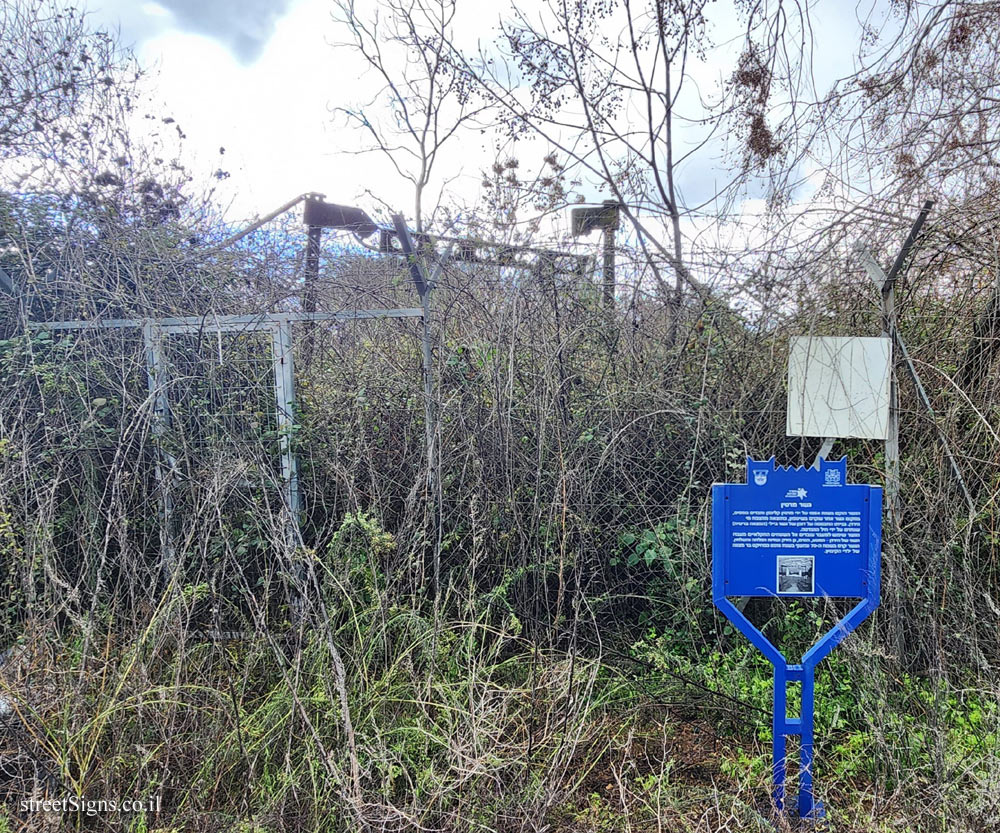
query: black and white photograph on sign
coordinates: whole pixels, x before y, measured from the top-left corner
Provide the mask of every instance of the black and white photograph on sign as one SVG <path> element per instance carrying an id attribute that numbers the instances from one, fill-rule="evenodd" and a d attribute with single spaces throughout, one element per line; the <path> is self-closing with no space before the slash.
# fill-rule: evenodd
<path id="1" fill-rule="evenodd" d="M 814 556 L 777 556 L 777 594 L 810 594 L 814 592 Z"/>

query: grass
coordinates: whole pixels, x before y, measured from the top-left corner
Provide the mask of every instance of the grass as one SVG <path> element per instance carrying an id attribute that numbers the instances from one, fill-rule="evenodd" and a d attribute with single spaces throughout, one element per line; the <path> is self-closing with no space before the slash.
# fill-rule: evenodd
<path id="1" fill-rule="evenodd" d="M 345 658 L 360 791 L 354 792 L 342 706 L 331 680 L 335 673 L 325 639 L 314 633 L 286 652 L 267 642 L 220 645 L 190 644 L 170 638 L 180 606 L 164 602 L 132 640 L 115 644 L 76 634 L 49 635 L 56 662 L 26 650 L 19 659 L 20 677 L 4 676 L 4 695 L 32 706 L 18 715 L 25 743 L 58 774 L 67 793 L 89 796 L 163 795 L 162 818 L 135 817 L 124 830 L 338 831 L 352 829 L 508 830 L 516 828 L 563 831 L 661 830 L 773 830 L 769 809 L 769 748 L 765 717 L 704 693 L 699 699 L 674 678 L 650 672 L 638 678 L 619 665 L 536 646 L 503 626 L 505 616 L 493 613 L 437 626 L 415 610 L 385 606 L 375 592 L 364 607 L 342 600 L 342 614 L 329 624 Z M 973 824 L 993 818 L 988 789 L 997 782 L 996 707 L 979 693 L 938 692 L 931 680 L 910 678 L 893 695 L 897 702 L 923 703 L 926 713 L 866 712 L 880 686 L 848 693 L 832 683 L 846 668 L 833 667 L 821 691 L 817 782 L 829 808 L 828 830 L 976 830 Z M 761 704 L 768 680 L 758 663 L 738 650 L 713 656 L 716 688 Z M 936 743 L 953 778 L 935 779 Z"/>

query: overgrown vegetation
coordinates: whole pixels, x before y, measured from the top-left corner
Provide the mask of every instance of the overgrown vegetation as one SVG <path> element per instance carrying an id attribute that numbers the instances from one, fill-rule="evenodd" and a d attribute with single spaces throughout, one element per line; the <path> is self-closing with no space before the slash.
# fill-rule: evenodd
<path id="1" fill-rule="evenodd" d="M 770 667 L 711 606 L 709 485 L 741 477 L 747 455 L 811 464 L 820 442 L 784 437 L 787 340 L 798 333 L 878 334 L 878 298 L 845 241 L 862 240 L 884 264 L 894 255 L 920 187 L 948 185 L 899 286 L 900 327 L 936 412 L 932 420 L 909 384 L 900 384 L 903 488 L 899 516 L 886 518 L 883 607 L 820 667 L 817 680 L 817 777 L 833 831 L 985 831 L 1000 828 L 1000 583 L 996 499 L 1000 491 L 999 389 L 996 371 L 998 212 L 986 133 L 962 183 L 938 178 L 948 152 L 929 129 L 920 139 L 939 165 L 878 197 L 872 212 L 816 199 L 822 223 L 785 212 L 775 190 L 767 241 L 741 257 L 699 244 L 674 255 L 682 207 L 672 186 L 643 199 L 660 203 L 662 242 L 651 242 L 639 221 L 618 249 L 618 306 L 607 310 L 595 276 L 470 265 L 446 265 L 432 294 L 435 458 L 427 457 L 419 325 L 404 319 L 296 326 L 296 427 L 285 435 L 276 420 L 269 333 L 221 333 L 213 316 L 298 309 L 300 233 L 288 227 L 230 250 L 210 246 L 225 233 L 169 179 L 169 167 L 137 153 L 114 180 L 67 164 L 45 185 L 10 187 L 0 195 L 0 264 L 17 289 L 0 297 L 0 790 L 0 830 L 243 831 L 765 831 L 788 825 L 770 807 Z M 416 306 L 405 263 L 334 244 L 323 258 L 317 307 L 327 310 Z M 800 653 L 843 612 L 835 600 L 780 605 L 754 599 L 746 610 L 777 644 Z M 203 328 L 164 339 L 165 372 L 150 388 L 143 328 L 45 330 L 33 322 L 203 314 Z M 125 814 L 28 814 L 18 804 L 25 797 L 160 798 L 159 810 Z M 494 205 L 474 218 L 478 233 L 507 234 L 533 193 L 501 164 Z M 739 114 L 761 115 L 775 45 L 738 57 Z M 979 6 L 943 3 L 953 34 L 943 37 L 941 15 L 912 20 L 949 62 Z M 910 82 L 921 105 L 942 80 L 925 62 L 920 74 L 866 81 L 865 94 L 889 103 Z M 855 482 L 882 482 L 883 444 L 856 440 L 839 443 Z M 304 509 L 296 526 L 283 500 L 279 447 L 286 438 L 296 450 Z M 657 55 L 682 34 L 701 43 L 702 3 L 690 27 L 657 29 Z M 777 132 L 752 165 L 754 172 L 775 164 L 793 137 Z M 940 448 L 946 435 L 975 503 L 971 511 Z M 521 41 L 521 57 L 559 52 L 556 42 Z M 79 117 L 76 100 L 60 101 L 47 125 Z M 471 95 L 488 81 L 479 75 L 448 89 Z M 624 200 L 636 182 L 606 170 Z M 552 152 L 545 170 L 558 179 L 563 159 Z M 158 391 L 169 401 L 169 426 L 157 411 Z M 878 127 L 893 132 L 888 103 Z M 548 181 L 543 197 L 570 192 Z M 30 152 L 10 141 L 8 160 Z M 453 54 L 446 75 L 463 71 Z"/>

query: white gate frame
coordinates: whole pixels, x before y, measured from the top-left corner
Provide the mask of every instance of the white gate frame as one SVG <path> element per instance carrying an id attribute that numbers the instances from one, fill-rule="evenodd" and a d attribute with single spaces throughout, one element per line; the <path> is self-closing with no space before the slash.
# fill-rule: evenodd
<path id="1" fill-rule="evenodd" d="M 282 501 L 285 508 L 287 543 L 290 552 L 301 542 L 300 525 L 302 508 L 296 459 L 290 442 L 295 423 L 294 412 L 295 396 L 292 325 L 299 322 L 330 321 L 334 322 L 389 318 L 424 318 L 424 308 L 396 308 L 346 311 L 334 313 L 272 313 L 241 315 L 214 315 L 149 319 L 76 320 L 53 322 L 29 322 L 29 329 L 50 331 L 141 328 L 143 333 L 148 384 L 152 411 L 151 429 L 157 445 L 155 473 L 160 498 L 161 574 L 164 584 L 168 583 L 177 566 L 176 550 L 173 531 L 173 486 L 178 462 L 164 447 L 162 440 L 170 423 L 167 370 L 163 352 L 164 335 L 185 333 L 220 332 L 270 332 L 276 411 L 282 474 Z"/>

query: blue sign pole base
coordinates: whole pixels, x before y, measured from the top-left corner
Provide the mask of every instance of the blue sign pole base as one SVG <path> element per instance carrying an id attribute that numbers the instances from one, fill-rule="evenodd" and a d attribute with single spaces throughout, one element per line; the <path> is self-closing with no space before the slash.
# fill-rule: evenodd
<path id="1" fill-rule="evenodd" d="M 800 737 L 800 764 L 798 772 L 798 795 L 797 806 L 800 819 L 814 819 L 823 817 L 822 804 L 815 801 L 813 782 L 814 756 L 814 665 L 789 664 L 785 662 L 775 662 L 773 692 L 773 797 L 777 811 L 784 811 L 786 803 L 785 787 L 787 763 L 787 737 Z M 789 682 L 801 684 L 802 691 L 800 716 L 791 718 L 787 714 L 787 686 Z"/>

